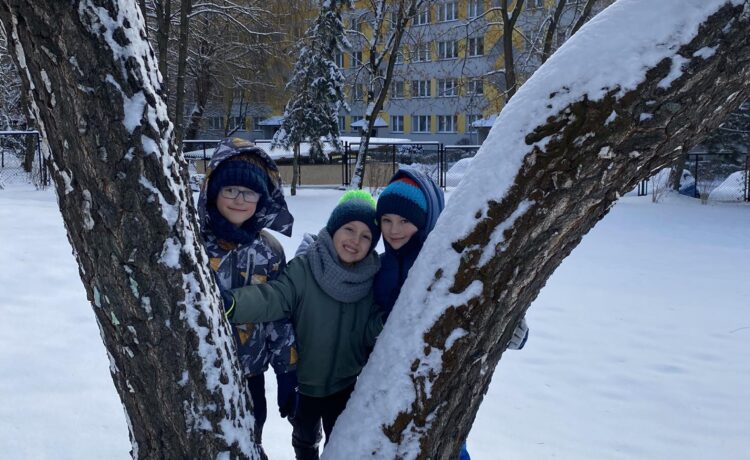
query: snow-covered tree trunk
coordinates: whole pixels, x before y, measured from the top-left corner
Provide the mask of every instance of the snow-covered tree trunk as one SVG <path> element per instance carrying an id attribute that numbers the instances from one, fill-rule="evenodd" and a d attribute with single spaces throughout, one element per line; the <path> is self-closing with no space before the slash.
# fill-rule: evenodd
<path id="1" fill-rule="evenodd" d="M 342 416 L 338 421 L 323 458 L 331 459 L 370 458 L 453 459 L 469 429 L 514 327 L 559 264 L 606 213 L 622 193 L 671 162 L 684 149 L 695 145 L 750 94 L 750 0 L 620 0 L 583 27 L 522 86 L 503 111 L 423 248 Z M 638 34 L 617 35 L 630 29 L 638 23 Z"/>
<path id="2" fill-rule="evenodd" d="M 126 412 L 135 458 L 175 458 L 260 457 L 259 449 L 253 442 L 253 416 L 235 356 L 234 342 L 222 314 L 215 284 L 197 234 L 195 215 L 188 193 L 185 160 L 176 152 L 166 106 L 162 99 L 157 62 L 147 42 L 141 15 L 135 0 L 110 1 L 1 0 L 0 18 L 8 31 L 10 46 L 44 141 L 44 154 L 51 162 L 59 204 L 88 298 L 91 302 L 110 361 L 112 377 Z M 46 312 L 32 311 L 42 322 Z"/>

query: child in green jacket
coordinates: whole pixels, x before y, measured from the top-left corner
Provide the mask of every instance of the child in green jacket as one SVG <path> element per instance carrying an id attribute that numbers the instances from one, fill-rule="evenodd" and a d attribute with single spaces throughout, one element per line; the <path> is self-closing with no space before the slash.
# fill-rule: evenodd
<path id="1" fill-rule="evenodd" d="M 379 259 L 374 249 L 380 236 L 375 216 L 375 202 L 367 192 L 358 190 L 345 193 L 323 229 L 305 253 L 293 259 L 277 280 L 233 290 L 230 297 L 225 294 L 228 317 L 232 323 L 265 322 L 289 317 L 295 329 L 299 359 L 297 366 L 299 389 L 299 403 L 294 421 L 293 444 L 298 459 L 318 459 L 321 421 L 327 440 L 336 420 L 345 407 L 355 383 L 382 328 L 382 315 L 373 300 L 372 281 L 380 266 Z"/>

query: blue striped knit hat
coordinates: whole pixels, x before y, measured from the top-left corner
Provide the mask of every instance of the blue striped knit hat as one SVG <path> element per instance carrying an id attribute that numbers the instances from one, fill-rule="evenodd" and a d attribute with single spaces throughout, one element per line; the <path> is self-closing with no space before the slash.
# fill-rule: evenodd
<path id="1" fill-rule="evenodd" d="M 367 191 L 361 190 L 350 190 L 343 194 L 338 204 L 334 209 L 327 223 L 326 228 L 331 236 L 341 227 L 348 222 L 357 221 L 365 223 L 372 233 L 372 238 L 371 249 L 375 247 L 380 237 L 380 229 L 377 221 L 375 215 L 376 206 L 375 201 Z"/>
<path id="2" fill-rule="evenodd" d="M 427 217 L 427 200 L 424 194 L 415 181 L 407 177 L 401 177 L 388 185 L 382 192 L 379 197 L 377 204 L 377 219 L 379 223 L 384 214 L 396 214 L 408 220 L 416 226 L 420 230 L 425 228 Z"/>

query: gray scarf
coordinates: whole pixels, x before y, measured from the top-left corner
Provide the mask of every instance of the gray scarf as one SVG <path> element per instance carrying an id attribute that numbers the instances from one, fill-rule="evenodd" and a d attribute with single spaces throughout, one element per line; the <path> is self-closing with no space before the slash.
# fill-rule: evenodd
<path id="1" fill-rule="evenodd" d="M 334 247 L 332 238 L 324 227 L 319 233 L 317 239 L 308 248 L 307 257 L 313 276 L 324 292 L 339 302 L 350 303 L 356 302 L 362 299 L 371 291 L 374 277 L 380 267 L 380 262 L 376 252 L 372 249 L 365 258 L 351 266 L 345 265 L 340 261 Z"/>

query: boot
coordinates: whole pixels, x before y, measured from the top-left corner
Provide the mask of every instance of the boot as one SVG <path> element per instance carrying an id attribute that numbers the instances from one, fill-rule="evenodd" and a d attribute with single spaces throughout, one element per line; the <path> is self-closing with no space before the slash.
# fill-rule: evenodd
<path id="1" fill-rule="evenodd" d="M 319 455 L 317 447 L 298 447 L 294 447 L 295 452 L 296 460 L 319 460 Z"/>

